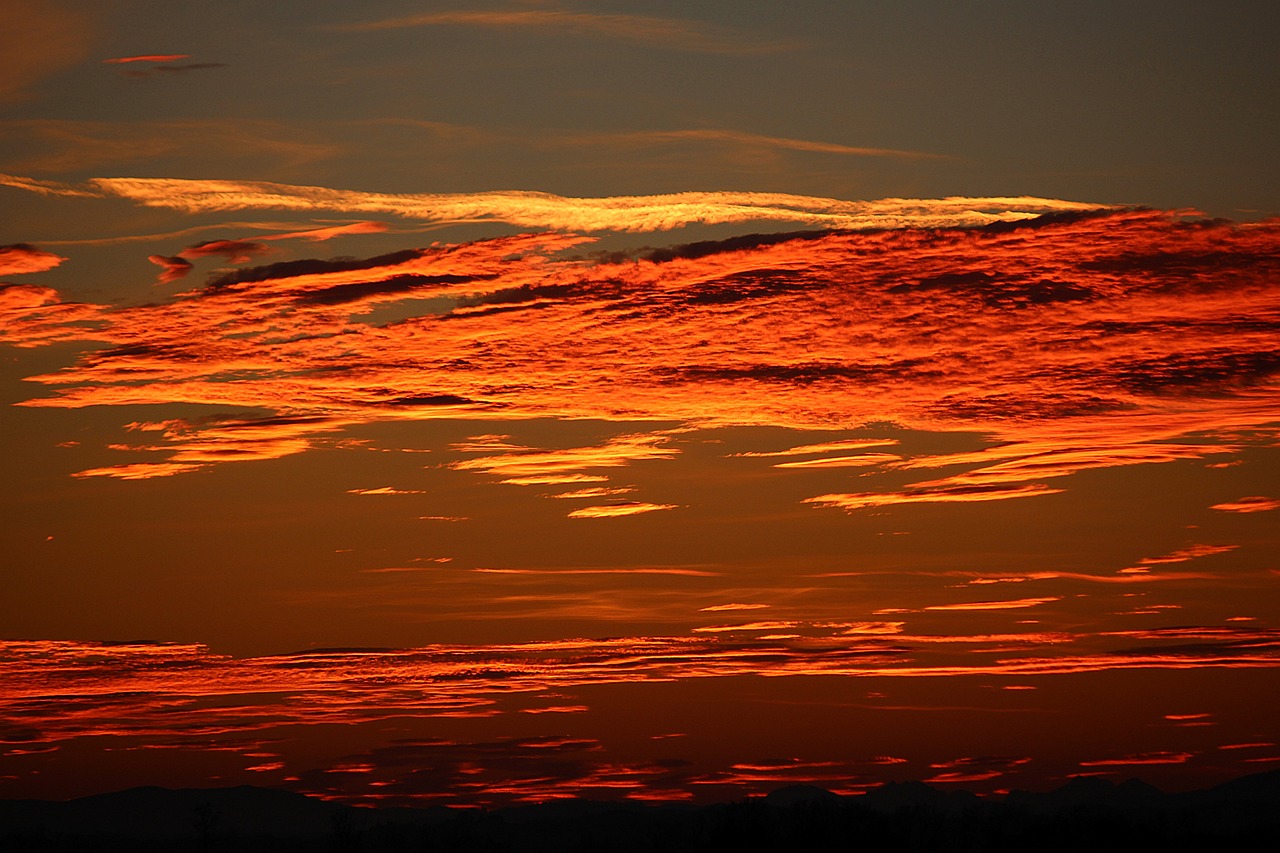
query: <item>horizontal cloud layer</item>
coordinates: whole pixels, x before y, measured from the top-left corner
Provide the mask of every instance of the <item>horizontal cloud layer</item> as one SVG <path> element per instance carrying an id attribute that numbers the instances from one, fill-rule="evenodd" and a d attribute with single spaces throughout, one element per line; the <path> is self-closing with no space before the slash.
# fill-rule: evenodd
<path id="1" fill-rule="evenodd" d="M 0 174 L 0 185 L 53 195 L 126 199 L 145 206 L 168 208 L 188 213 L 267 209 L 391 214 L 426 222 L 460 223 L 501 222 L 523 227 L 564 230 L 637 232 L 675 229 L 694 223 L 726 223 L 776 221 L 835 228 L 944 227 L 1026 219 L 1048 212 L 1098 210 L 1102 205 L 1030 197 L 998 198 L 894 199 L 859 202 L 776 193 L 734 192 L 688 192 L 668 195 L 570 198 L 540 192 L 506 191 L 460 194 L 399 194 L 366 192 L 262 182 L 157 178 L 96 178 L 78 186 Z"/>
<path id="2" fill-rule="evenodd" d="M 568 256 L 590 238 L 561 234 L 531 234 L 397 252 L 367 259 L 289 261 L 225 273 L 165 304 L 115 308 L 61 302 L 51 289 L 14 285 L 3 291 L 9 318 L 2 337 L 19 347 L 74 340 L 104 344 L 74 365 L 33 379 L 59 390 L 25 404 L 49 407 L 194 402 L 276 412 L 270 418 L 224 417 L 137 426 L 164 439 L 132 448 L 166 457 L 84 472 L 129 477 L 171 474 L 219 461 L 272 458 L 317 446 L 353 424 L 383 420 L 533 416 L 667 422 L 697 427 L 755 424 L 804 429 L 850 428 L 884 420 L 915 428 L 986 431 L 1001 441 L 980 451 L 909 458 L 882 451 L 890 439 L 829 442 L 777 451 L 779 468 L 800 473 L 844 468 L 931 472 L 899 490 L 821 494 L 810 503 L 850 510 L 899 504 L 988 501 L 1057 494 L 1068 476 L 1091 469 L 1195 460 L 1265 441 L 1276 412 L 1280 317 L 1280 226 L 1236 226 L 1145 211 L 1067 212 L 971 228 L 824 231 L 752 236 L 599 259 Z M 667 432 L 630 432 L 595 448 L 544 450 L 490 443 L 484 455 L 452 463 L 514 484 L 602 483 L 609 467 L 674 456 Z M 369 199 L 327 190 L 209 182 L 98 182 L 149 203 L 199 208 L 249 205 L 359 207 Z M 643 216 L 644 199 L 573 200 L 523 197 L 552 218 Z M 215 253 L 241 262 L 260 250 L 262 243 L 217 239 L 186 249 L 179 261 Z M 873 202 L 868 209 L 918 207 L 931 217 L 971 209 L 966 203 Z M 671 506 L 639 500 L 576 513 L 614 515 Z M 469 197 L 464 217 L 513 199 Z M 844 217 L 825 200 L 807 199 L 793 207 Z M 660 215 L 688 222 L 682 199 Z M 393 198 L 431 216 L 427 199 Z M 52 261 L 24 247 L 23 264 Z"/>

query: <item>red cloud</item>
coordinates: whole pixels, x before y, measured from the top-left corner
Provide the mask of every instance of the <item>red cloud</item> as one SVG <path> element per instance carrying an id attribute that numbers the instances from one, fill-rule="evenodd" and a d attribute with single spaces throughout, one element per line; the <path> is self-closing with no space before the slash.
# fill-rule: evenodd
<path id="1" fill-rule="evenodd" d="M 106 59 L 101 61 L 106 64 L 124 64 L 140 62 L 168 62 L 190 58 L 190 54 L 148 54 L 144 55 L 140 55 Z"/>
<path id="2" fill-rule="evenodd" d="M 190 246 L 178 253 L 179 257 L 188 260 L 216 255 L 224 258 L 230 263 L 243 263 L 247 262 L 257 255 L 265 254 L 270 250 L 264 245 L 260 243 L 238 240 L 215 240 L 200 243 Z"/>

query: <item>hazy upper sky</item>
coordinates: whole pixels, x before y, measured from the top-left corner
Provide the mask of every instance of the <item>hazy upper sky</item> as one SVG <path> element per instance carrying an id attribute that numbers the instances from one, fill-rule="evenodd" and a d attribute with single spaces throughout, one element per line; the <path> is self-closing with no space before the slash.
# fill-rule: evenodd
<path id="1" fill-rule="evenodd" d="M 1275 766 L 1280 634 L 1277 456 L 1280 283 L 1276 7 L 1262 3 L 825 3 L 7 2 L 0 32 L 0 375 L 5 443 L 0 606 L 0 796 L 68 797 L 134 785 L 263 784 L 365 802 L 507 803 L 570 795 L 648 799 L 735 798 L 802 781 L 850 794 L 898 778 L 992 790 L 1052 786 L 1082 772 L 1188 788 Z"/>

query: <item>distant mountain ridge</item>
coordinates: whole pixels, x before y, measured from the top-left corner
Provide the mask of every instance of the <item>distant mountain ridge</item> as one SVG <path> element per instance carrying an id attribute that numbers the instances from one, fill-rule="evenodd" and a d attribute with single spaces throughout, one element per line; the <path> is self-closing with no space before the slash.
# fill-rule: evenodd
<path id="1" fill-rule="evenodd" d="M 843 849 L 854 839 L 898 845 L 905 838 L 933 838 L 919 849 L 947 851 L 1038 849 L 1143 850 L 1242 849 L 1238 845 L 1260 845 L 1254 849 L 1280 849 L 1280 770 L 1240 778 L 1205 790 L 1169 794 L 1136 779 L 1117 784 L 1098 777 L 1079 777 L 1052 791 L 982 798 L 963 790 L 943 790 L 920 782 L 890 783 L 856 797 L 839 796 L 814 785 L 794 785 L 737 803 L 697 805 L 575 800 L 489 810 L 444 808 L 364 808 L 339 804 L 288 791 L 247 786 L 201 789 L 136 788 L 64 801 L 0 800 L 0 850 L 22 853 L 61 853 L 75 850 L 228 853 L 312 851 L 377 853 L 384 850 L 446 851 L 661 850 Z"/>

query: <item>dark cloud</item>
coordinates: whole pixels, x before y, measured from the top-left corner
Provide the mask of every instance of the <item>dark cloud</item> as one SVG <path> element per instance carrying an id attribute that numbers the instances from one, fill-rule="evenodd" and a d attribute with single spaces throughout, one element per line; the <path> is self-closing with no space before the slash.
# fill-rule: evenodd
<path id="1" fill-rule="evenodd" d="M 407 249 L 366 259 L 344 257 L 327 260 L 311 259 L 284 262 L 248 268 L 221 274 L 209 280 L 207 288 L 223 288 L 235 285 L 278 279 L 287 279 L 303 276 L 371 269 L 397 265 L 421 257 L 424 250 Z"/>
<path id="2" fill-rule="evenodd" d="M 1189 250 L 1142 253 L 1123 253 L 1109 258 L 1080 261 L 1079 269 L 1096 272 L 1119 273 L 1153 273 L 1174 276 L 1185 283 L 1194 283 L 1194 273 L 1205 270 L 1256 269 L 1260 266 L 1269 267 L 1280 265 L 1280 257 L 1271 252 L 1263 253 L 1206 250 L 1198 251 Z"/>
<path id="3" fill-rule="evenodd" d="M 699 259 L 723 253 L 751 250 L 787 242 L 819 240 L 836 234 L 849 233 L 836 230 L 808 230 L 802 231 L 762 234 L 758 233 L 711 241 L 701 241 L 667 247 L 641 249 L 627 256 L 656 263 L 664 263 L 680 259 Z M 607 256 L 621 261 L 620 255 Z"/>
<path id="4" fill-rule="evenodd" d="M 271 251 L 269 247 L 262 243 L 242 240 L 214 240 L 201 242 L 188 247 L 178 253 L 179 257 L 191 259 L 213 256 L 221 256 L 231 263 L 245 263 L 254 257 Z"/>
<path id="5" fill-rule="evenodd" d="M 1280 372 L 1280 348 L 1267 351 L 1243 352 L 1221 348 L 1196 352 L 1171 354 L 1158 358 L 1146 359 L 1119 365 L 1112 369 L 1115 379 L 1125 387 L 1141 393 L 1175 393 L 1224 391 L 1251 387 L 1268 381 Z"/>
<path id="6" fill-rule="evenodd" d="M 160 283 L 169 283 L 184 278 L 194 266 L 191 262 L 181 257 L 175 256 L 149 255 L 147 260 L 163 269 L 157 280 Z"/>
<path id="7" fill-rule="evenodd" d="M 945 291 L 959 297 L 971 296 L 992 307 L 1013 308 L 1048 305 L 1053 303 L 1086 301 L 1098 298 L 1099 294 L 1089 287 L 1076 283 L 1047 279 L 1028 281 L 1022 276 L 1001 274 L 983 271 L 965 271 L 961 272 L 947 272 L 920 279 L 913 283 L 896 284 L 888 288 L 888 292 L 900 294 L 919 294 L 934 291 Z"/>
<path id="8" fill-rule="evenodd" d="M 767 383 L 792 384 L 806 384 L 848 380 L 873 383 L 930 373 L 924 360 L 908 359 L 884 364 L 823 363 L 817 362 L 793 364 L 764 364 L 735 367 L 719 367 L 711 365 L 693 365 L 656 371 L 664 380 L 674 382 L 733 382 L 749 380 Z"/>
<path id="9" fill-rule="evenodd" d="M 298 298 L 299 303 L 305 305 L 338 305 L 362 301 L 370 297 L 397 294 L 408 294 L 414 290 L 449 285 L 461 285 L 490 279 L 496 276 L 475 276 L 446 274 L 438 275 L 416 275 L 406 274 L 380 281 L 342 284 L 306 293 Z"/>

